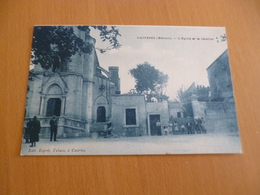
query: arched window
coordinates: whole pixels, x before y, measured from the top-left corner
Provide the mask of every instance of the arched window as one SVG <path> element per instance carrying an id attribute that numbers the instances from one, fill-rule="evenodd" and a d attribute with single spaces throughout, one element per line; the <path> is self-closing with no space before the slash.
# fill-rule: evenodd
<path id="1" fill-rule="evenodd" d="M 104 106 L 99 106 L 97 109 L 97 122 L 106 122 L 106 110 Z"/>
<path id="2" fill-rule="evenodd" d="M 61 99 L 59 98 L 50 98 L 47 102 L 47 109 L 46 116 L 49 117 L 54 115 L 59 116 L 60 116 L 61 110 Z"/>
<path id="3" fill-rule="evenodd" d="M 56 84 L 51 85 L 48 89 L 48 93 L 47 91 L 48 95 L 61 95 L 62 94 L 62 90 L 60 86 Z"/>

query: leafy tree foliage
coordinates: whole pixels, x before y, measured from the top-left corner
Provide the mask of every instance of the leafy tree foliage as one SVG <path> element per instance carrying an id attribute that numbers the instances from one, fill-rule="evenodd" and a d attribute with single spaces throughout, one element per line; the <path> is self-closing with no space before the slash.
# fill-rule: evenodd
<path id="1" fill-rule="evenodd" d="M 137 89 L 130 89 L 128 93 L 126 94 L 137 94 L 139 93 L 135 90 Z"/>
<path id="2" fill-rule="evenodd" d="M 35 26 L 34 33 L 32 49 L 32 64 L 40 64 L 43 69 L 48 69 L 52 68 L 52 71 L 60 70 L 61 71 L 66 71 L 66 63 L 70 61 L 70 57 L 78 53 L 90 53 L 94 49 L 94 45 L 85 42 L 74 34 L 73 26 Z M 91 27 L 100 31 L 100 37 L 102 41 L 109 41 L 110 46 L 104 49 L 97 49 L 103 53 L 110 49 L 118 48 L 121 46 L 117 39 L 118 36 L 120 36 L 118 29 L 112 26 L 111 28 L 104 26 L 78 26 L 78 30 L 85 31 L 88 35 Z"/>
<path id="3" fill-rule="evenodd" d="M 136 84 L 135 87 L 135 93 L 133 90 L 129 93 L 134 93 L 143 94 L 145 95 L 148 102 L 151 102 L 154 98 L 158 101 L 161 101 L 168 98 L 169 97 L 165 95 L 165 89 L 167 85 L 168 79 L 168 75 L 161 72 L 153 66 L 152 66 L 147 62 L 145 62 L 141 64 L 138 64 L 136 68 L 131 69 L 129 72 L 135 79 Z"/>
<path id="4" fill-rule="evenodd" d="M 193 117 L 193 112 L 192 105 L 190 99 L 190 98 L 192 94 L 192 93 L 184 89 L 184 87 L 181 87 L 177 92 L 177 100 L 181 105 L 182 112 L 184 113 L 184 117 L 185 116 Z"/>
<path id="5" fill-rule="evenodd" d="M 111 46 L 101 49 L 103 48 L 96 48 L 102 53 L 103 53 L 107 51 L 113 49 L 122 47 L 118 40 L 117 37 L 122 35 L 118 32 L 120 31 L 114 26 L 111 26 L 111 28 L 109 28 L 106 26 L 91 26 L 91 27 L 100 31 L 100 37 L 103 42 L 108 41 L 110 45 Z"/>
<path id="6" fill-rule="evenodd" d="M 209 99 L 209 93 L 210 89 L 211 88 L 207 87 L 200 85 L 199 85 L 197 86 L 195 88 L 195 86 L 191 89 L 185 90 L 182 86 L 177 92 L 177 97 L 178 101 L 182 102 L 186 102 L 191 100 L 190 99 L 193 94 L 197 96 L 198 101 L 208 101 Z"/>

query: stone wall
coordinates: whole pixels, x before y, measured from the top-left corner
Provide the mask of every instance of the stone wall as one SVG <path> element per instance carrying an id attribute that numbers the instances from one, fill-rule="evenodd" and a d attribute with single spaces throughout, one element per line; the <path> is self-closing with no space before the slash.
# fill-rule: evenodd
<path id="1" fill-rule="evenodd" d="M 169 110 L 170 117 L 177 118 L 178 118 L 178 113 L 177 115 L 178 111 L 181 115 L 182 118 L 183 116 L 183 114 L 180 103 L 178 102 L 168 102 Z"/>
<path id="2" fill-rule="evenodd" d="M 225 133 L 238 132 L 238 126 L 237 122 L 236 111 L 234 102 L 203 102 L 193 101 L 192 104 L 198 109 L 194 109 L 194 115 L 197 116 L 193 118 L 203 117 L 204 121 L 203 122 L 203 126 L 207 131 L 209 133 Z"/>

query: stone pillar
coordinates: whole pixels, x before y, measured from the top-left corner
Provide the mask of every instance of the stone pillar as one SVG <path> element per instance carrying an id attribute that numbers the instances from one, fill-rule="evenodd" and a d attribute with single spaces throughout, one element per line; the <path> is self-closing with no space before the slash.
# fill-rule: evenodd
<path id="1" fill-rule="evenodd" d="M 193 113 L 194 118 L 198 118 L 205 117 L 205 112 L 204 112 L 206 108 L 206 104 L 204 102 L 200 102 L 197 100 L 197 96 L 196 95 L 192 95 L 191 98 Z"/>
<path id="2" fill-rule="evenodd" d="M 63 137 L 64 137 L 64 121 L 65 121 L 64 117 L 59 117 L 58 122 L 57 136 L 58 138 Z"/>
<path id="3" fill-rule="evenodd" d="M 190 98 L 191 100 L 192 107 L 193 115 L 194 118 L 198 117 L 198 105 L 197 96 L 194 94 L 192 94 Z"/>
<path id="4" fill-rule="evenodd" d="M 85 54 L 84 60 L 83 73 L 83 78 L 84 76 L 83 83 L 83 87 L 85 88 L 85 92 L 83 101 L 85 101 L 85 106 L 86 112 L 85 119 L 87 123 L 86 126 L 86 132 L 89 132 L 90 124 L 92 124 L 93 120 L 92 116 L 93 110 L 93 87 L 94 83 L 95 65 L 95 48 L 94 50 L 95 43 L 95 39 L 94 39 L 90 36 L 87 34 L 86 33 L 85 40 L 86 44 L 91 44 L 93 45 L 93 49 L 90 54 Z"/>
<path id="5" fill-rule="evenodd" d="M 68 89 L 69 89 L 66 95 L 66 106 L 65 104 L 66 110 L 66 116 L 69 117 L 73 118 L 74 114 L 74 110 L 76 109 L 75 106 L 75 96 L 73 91 L 74 91 L 75 88 L 76 90 L 76 81 L 75 83 L 76 76 L 74 75 L 68 75 L 67 77 L 67 81 Z"/>
<path id="6" fill-rule="evenodd" d="M 42 116 L 43 116 L 43 113 L 46 99 L 46 95 L 41 95 L 40 98 L 40 104 L 39 115 Z"/>
<path id="7" fill-rule="evenodd" d="M 66 95 L 62 95 L 62 99 L 61 108 L 61 116 L 64 116 L 65 114 L 66 100 Z"/>
<path id="8" fill-rule="evenodd" d="M 75 117 L 76 118 L 80 120 L 81 118 L 82 102 L 82 79 L 81 77 L 77 77 L 77 86 L 76 86 L 77 88 L 75 92 L 75 100 L 76 104 Z"/>
<path id="9" fill-rule="evenodd" d="M 92 117 L 93 109 L 93 82 L 87 82 L 86 85 L 86 98 L 87 96 L 86 101 L 86 123 L 87 121 L 86 127 L 86 131 L 89 132 L 90 128 L 89 130 L 90 125 L 93 121 Z"/>

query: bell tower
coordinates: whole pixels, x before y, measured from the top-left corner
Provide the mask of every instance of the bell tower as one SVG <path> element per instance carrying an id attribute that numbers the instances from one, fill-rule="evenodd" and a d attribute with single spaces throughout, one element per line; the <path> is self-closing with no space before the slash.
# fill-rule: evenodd
<path id="1" fill-rule="evenodd" d="M 119 67 L 115 66 L 111 66 L 110 68 L 109 66 L 110 80 L 114 83 L 115 83 L 116 90 L 116 94 L 120 94 L 121 92 L 120 87 L 120 83 L 119 72 L 118 74 L 119 70 Z"/>

